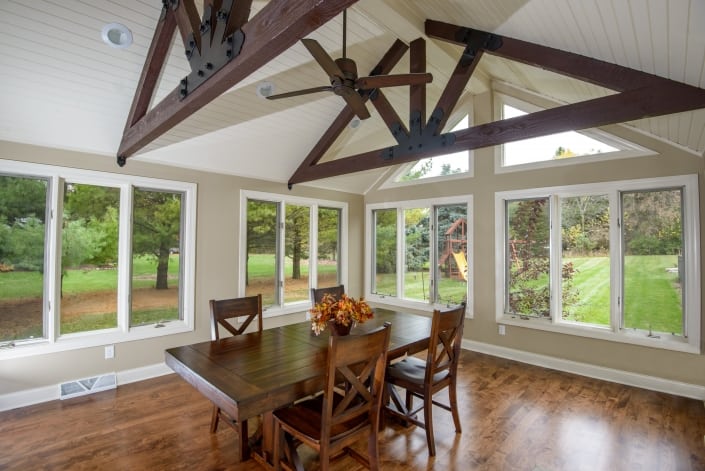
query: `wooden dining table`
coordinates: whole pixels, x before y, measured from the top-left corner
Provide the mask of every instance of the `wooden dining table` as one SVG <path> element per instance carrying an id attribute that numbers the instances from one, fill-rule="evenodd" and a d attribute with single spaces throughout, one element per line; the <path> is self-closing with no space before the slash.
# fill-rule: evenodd
<path id="1" fill-rule="evenodd" d="M 167 349 L 165 353 L 166 364 L 215 404 L 233 418 L 240 421 L 263 415 L 267 417 L 274 410 L 323 390 L 329 333 L 327 329 L 318 336 L 312 333 L 310 322 L 302 322 L 251 333 Z M 391 322 L 392 326 L 388 359 L 393 359 L 425 350 L 428 346 L 431 322 L 429 317 L 385 309 L 376 308 L 374 318 L 356 327 L 352 333 L 365 332 L 381 326 L 386 322 Z M 265 426 L 260 452 L 256 457 L 268 461 L 272 447 L 271 438 Z M 248 459 L 250 455 L 248 440 L 243 437 L 239 441 L 241 459 Z"/>

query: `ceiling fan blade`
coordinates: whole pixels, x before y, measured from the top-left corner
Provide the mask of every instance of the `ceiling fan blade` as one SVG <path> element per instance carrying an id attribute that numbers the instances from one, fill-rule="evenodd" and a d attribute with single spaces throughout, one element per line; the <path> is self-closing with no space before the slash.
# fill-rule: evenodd
<path id="1" fill-rule="evenodd" d="M 283 98 L 287 98 L 297 96 L 326 91 L 332 91 L 332 86 L 321 86 L 317 87 L 295 91 L 283 93 L 275 95 L 265 97 L 270 100 L 274 100 Z"/>
<path id="2" fill-rule="evenodd" d="M 364 77 L 358 78 L 356 82 L 356 88 L 370 90 L 370 89 L 388 87 L 410 85 L 418 85 L 432 82 L 433 76 L 429 73 L 411 73 L 407 74 L 383 75 Z"/>
<path id="3" fill-rule="evenodd" d="M 335 62 L 320 45 L 316 40 L 304 38 L 301 41 L 314 58 L 329 76 L 343 77 L 343 73 Z"/>
<path id="4" fill-rule="evenodd" d="M 345 100 L 348 105 L 358 117 L 362 120 L 370 118 L 371 116 L 362 98 L 358 93 L 351 89 L 346 89 L 346 91 L 341 95 Z"/>

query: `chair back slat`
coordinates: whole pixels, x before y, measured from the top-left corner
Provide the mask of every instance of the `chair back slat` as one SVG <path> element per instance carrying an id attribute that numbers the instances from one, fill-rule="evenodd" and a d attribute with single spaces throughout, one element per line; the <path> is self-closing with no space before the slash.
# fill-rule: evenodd
<path id="1" fill-rule="evenodd" d="M 335 299 L 339 299 L 343 295 L 345 291 L 343 283 L 340 285 L 331 287 L 319 288 L 311 288 L 311 299 L 313 304 L 317 304 L 322 302 L 323 297 L 327 294 L 331 294 Z"/>
<path id="2" fill-rule="evenodd" d="M 333 426 L 358 420 L 362 422 L 370 421 L 373 427 L 378 427 L 379 415 L 383 393 L 384 377 L 391 327 L 390 322 L 368 334 L 341 336 L 330 335 L 323 403 L 321 434 L 321 441 L 329 440 Z"/>
<path id="3" fill-rule="evenodd" d="M 452 375 L 456 374 L 463 333 L 465 313 L 465 302 L 457 307 L 446 311 L 435 310 L 433 315 L 429 347 L 428 348 L 425 383 L 430 385 L 437 374 L 448 371 Z"/>
<path id="4" fill-rule="evenodd" d="M 262 308 L 262 298 L 260 293 L 259 295 L 238 298 L 234 298 L 219 300 L 210 300 L 211 322 L 211 338 L 219 341 L 220 335 L 218 326 L 221 326 L 233 335 L 242 335 L 254 320 L 257 320 L 257 327 L 259 332 L 263 331 Z M 236 320 L 244 318 L 238 327 L 229 321 Z"/>

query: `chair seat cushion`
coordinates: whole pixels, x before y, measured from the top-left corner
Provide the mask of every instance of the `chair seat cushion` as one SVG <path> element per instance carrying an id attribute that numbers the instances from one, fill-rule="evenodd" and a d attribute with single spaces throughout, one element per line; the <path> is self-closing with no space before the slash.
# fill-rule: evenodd
<path id="1" fill-rule="evenodd" d="M 416 357 L 410 356 L 401 361 L 392 364 L 387 367 L 386 374 L 387 380 L 400 379 L 412 383 L 420 385 L 424 383 L 426 368 L 426 361 L 420 359 Z M 443 371 L 438 373 L 434 376 L 433 381 L 435 383 L 443 379 L 448 376 L 448 371 Z"/>
<path id="2" fill-rule="evenodd" d="M 281 422 L 290 426 L 314 441 L 319 442 L 321 438 L 321 433 L 323 397 L 324 396 L 320 395 L 316 397 L 285 408 L 279 409 L 274 412 L 274 416 Z M 367 414 L 333 426 L 331 430 L 331 440 L 337 440 L 349 434 L 353 433 L 368 423 L 368 419 Z M 336 395 L 335 405 L 339 402 L 340 396 Z"/>

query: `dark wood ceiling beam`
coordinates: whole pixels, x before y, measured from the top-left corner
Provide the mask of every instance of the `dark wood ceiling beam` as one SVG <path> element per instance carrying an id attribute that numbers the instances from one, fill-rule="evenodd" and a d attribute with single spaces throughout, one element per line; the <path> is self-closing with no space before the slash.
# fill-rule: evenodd
<path id="1" fill-rule="evenodd" d="M 418 127 L 420 132 L 425 127 L 427 118 L 426 107 L 426 84 L 410 85 L 410 96 L 409 117 L 419 116 L 419 123 L 410 124 L 410 127 Z M 411 42 L 410 47 L 410 73 L 426 73 L 426 43 L 423 38 L 419 38 Z"/>
<path id="2" fill-rule="evenodd" d="M 288 185 L 290 189 L 294 180 L 305 178 L 309 169 L 316 166 L 325 153 L 332 145 L 355 115 L 351 108 L 346 105 L 305 159 L 299 166 L 292 176 Z M 369 74 L 371 76 L 389 74 L 409 48 L 403 41 L 397 39 L 387 51 L 382 58 Z M 368 90 L 363 92 L 362 97 L 364 103 L 369 99 L 370 91 Z"/>
<path id="3" fill-rule="evenodd" d="M 584 129 L 705 108 L 705 90 L 675 81 L 567 52 L 449 24 L 426 20 L 426 32 L 428 36 L 465 46 L 459 62 L 439 101 L 436 110 L 442 110 L 446 120 L 455 105 L 464 85 L 484 52 L 536 66 L 615 90 L 616 94 L 545 110 L 514 118 L 488 123 L 441 135 L 448 138 L 441 147 L 408 151 L 401 146 L 375 150 L 317 165 L 309 169 L 304 178 L 293 180 L 289 184 L 298 183 L 384 167 L 449 153 L 480 148 L 567 131 Z"/>
<path id="4" fill-rule="evenodd" d="M 409 134 L 409 131 L 396 111 L 381 90 L 377 89 L 371 96 L 371 101 L 397 142 L 404 137 L 408 138 Z"/>
<path id="5" fill-rule="evenodd" d="M 181 100 L 178 87 L 124 132 L 118 151 L 118 162 L 122 161 L 203 107 L 290 47 L 296 42 L 321 26 L 358 0 L 272 0 L 241 28 L 246 39 L 239 55 L 231 60 L 204 83 Z"/>
<path id="6" fill-rule="evenodd" d="M 432 127 L 435 135 L 441 134 L 451 113 L 457 104 L 480 60 L 484 51 L 482 45 L 489 40 L 491 34 L 483 32 L 473 32 L 468 30 L 464 36 L 466 43 L 462 43 L 466 48 L 459 60 L 435 107 L 429 120 L 427 126 Z M 426 20 L 426 34 L 432 37 L 433 30 L 429 32 L 429 24 L 433 25 L 437 23 Z"/>
<path id="7" fill-rule="evenodd" d="M 393 160 L 385 160 L 382 156 L 385 149 L 380 149 L 320 164 L 310 169 L 306 180 L 292 182 L 298 183 L 384 167 L 413 161 L 437 155 L 475 149 L 572 130 L 596 127 L 655 116 L 705 108 L 705 90 L 670 81 L 670 85 L 655 88 L 647 87 L 582 102 L 544 110 L 526 115 L 475 126 L 464 130 L 454 131 L 455 142 L 439 152 L 416 152 L 402 156 Z"/>
<path id="8" fill-rule="evenodd" d="M 494 50 L 487 52 L 497 56 L 534 66 L 618 91 L 653 85 L 659 77 L 603 61 L 553 48 L 503 36 L 501 46 Z M 427 36 L 449 42 L 458 45 L 465 46 L 463 39 L 475 30 L 433 20 L 425 20 L 425 31 Z"/>
<path id="9" fill-rule="evenodd" d="M 192 37 L 196 44 L 197 51 L 202 51 L 201 36 L 199 32 L 201 22 L 197 8 L 195 4 L 194 0 L 179 0 L 175 9 L 174 12 L 183 44 L 187 45 L 191 37 Z"/>
<path id="10" fill-rule="evenodd" d="M 136 90 L 126 123 L 125 132 L 138 120 L 144 116 L 148 110 L 159 80 L 161 71 L 164 65 L 173 40 L 177 24 L 176 25 L 175 15 L 169 14 L 167 9 L 163 8 L 161 16 L 157 24 L 155 31 Z"/>
<path id="11" fill-rule="evenodd" d="M 226 37 L 234 33 L 237 29 L 241 28 L 248 21 L 251 10 L 252 0 L 234 0 L 233 6 L 228 18 L 225 34 Z"/>

